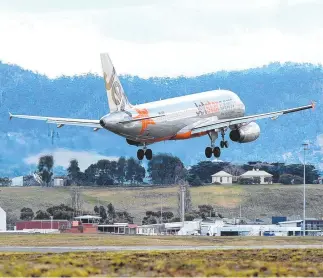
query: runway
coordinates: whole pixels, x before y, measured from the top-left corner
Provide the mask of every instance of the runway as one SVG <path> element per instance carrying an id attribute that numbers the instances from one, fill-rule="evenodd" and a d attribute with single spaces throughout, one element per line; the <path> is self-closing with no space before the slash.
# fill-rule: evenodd
<path id="1" fill-rule="evenodd" d="M 55 247 L 51 246 L 45 246 L 41 247 L 37 246 L 0 246 L 0 252 L 30 252 L 53 253 L 76 252 L 104 252 L 127 251 L 171 251 L 190 250 L 194 251 L 201 250 L 227 250 L 250 249 L 295 249 L 318 248 L 323 248 L 323 245 L 257 245 L 253 246 L 81 246 L 69 247 L 59 246 Z"/>

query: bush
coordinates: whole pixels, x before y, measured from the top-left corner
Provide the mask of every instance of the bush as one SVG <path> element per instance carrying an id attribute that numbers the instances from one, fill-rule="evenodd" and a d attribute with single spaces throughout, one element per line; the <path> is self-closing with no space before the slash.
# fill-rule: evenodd
<path id="1" fill-rule="evenodd" d="M 294 175 L 288 174 L 284 174 L 282 175 L 281 175 L 279 179 L 279 183 L 285 184 L 286 185 L 297 184 L 301 184 L 303 183 L 303 179 L 301 177 Z"/>

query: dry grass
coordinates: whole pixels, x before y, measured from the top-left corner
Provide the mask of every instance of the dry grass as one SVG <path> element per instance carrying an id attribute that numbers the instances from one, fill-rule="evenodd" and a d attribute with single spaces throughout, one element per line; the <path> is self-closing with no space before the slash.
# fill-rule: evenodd
<path id="1" fill-rule="evenodd" d="M 323 277 L 323 249 L 294 250 L 256 250 L 210 251 L 185 251 L 163 252 L 96 252 L 53 254 L 21 253 L 0 253 L 0 276 L 19 277 L 23 276 L 32 277 L 67 277 L 76 276 L 80 277 L 95 276 L 115 276 L 168 277 L 179 276 L 183 277 L 190 276 L 217 276 L 226 277 L 239 276 L 243 277 L 250 276 L 284 276 Z"/>
<path id="2" fill-rule="evenodd" d="M 319 237 L 196 237 L 192 236 L 188 237 L 176 236 L 125 236 L 101 234 L 18 234 L 0 234 L 0 246 L 250 246 L 273 245 L 294 245 L 298 244 L 307 245 L 323 245 L 323 238 Z"/>
<path id="3" fill-rule="evenodd" d="M 285 186 L 283 185 L 260 185 L 246 186 L 233 185 L 229 186 L 208 186 L 191 188 L 192 201 L 195 208 L 199 205 L 205 204 L 213 205 L 217 211 L 228 217 L 237 217 L 239 213 L 240 204 L 242 209 L 242 215 L 251 219 L 281 215 L 291 216 L 292 215 L 302 215 L 302 205 L 303 195 L 302 185 Z M 135 222 L 139 224 L 146 210 L 159 210 L 162 202 L 163 206 L 163 210 L 170 210 L 177 213 L 177 187 L 167 187 L 165 188 L 83 188 L 82 193 L 84 201 L 84 210 L 92 210 L 95 205 L 106 205 L 111 201 L 118 210 L 126 210 L 135 216 Z M 19 216 L 20 209 L 25 206 L 30 207 L 35 211 L 39 209 L 45 209 L 50 206 L 62 203 L 70 204 L 70 199 L 69 188 L 53 188 L 26 187 L 22 188 L 1 188 L 0 197 L 0 205 L 6 210 L 9 215 L 14 215 Z M 322 185 L 307 185 L 307 216 L 322 218 L 323 202 L 321 202 L 323 195 Z"/>

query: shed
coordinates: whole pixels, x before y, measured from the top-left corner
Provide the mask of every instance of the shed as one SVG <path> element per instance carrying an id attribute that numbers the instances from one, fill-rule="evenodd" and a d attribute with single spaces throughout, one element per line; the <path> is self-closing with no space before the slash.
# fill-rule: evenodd
<path id="1" fill-rule="evenodd" d="M 212 183 L 219 182 L 217 183 L 226 184 L 232 184 L 232 177 L 234 177 L 230 174 L 224 171 L 220 171 L 212 175 Z"/>

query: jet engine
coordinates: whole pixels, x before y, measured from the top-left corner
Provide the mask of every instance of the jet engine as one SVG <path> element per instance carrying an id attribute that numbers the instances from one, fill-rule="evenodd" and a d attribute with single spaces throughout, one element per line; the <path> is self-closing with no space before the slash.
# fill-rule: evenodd
<path id="1" fill-rule="evenodd" d="M 254 122 L 249 123 L 249 124 L 242 126 L 239 128 L 231 131 L 229 135 L 230 139 L 235 142 L 244 143 L 250 142 L 256 140 L 260 135 L 260 128 L 258 124 Z"/>

